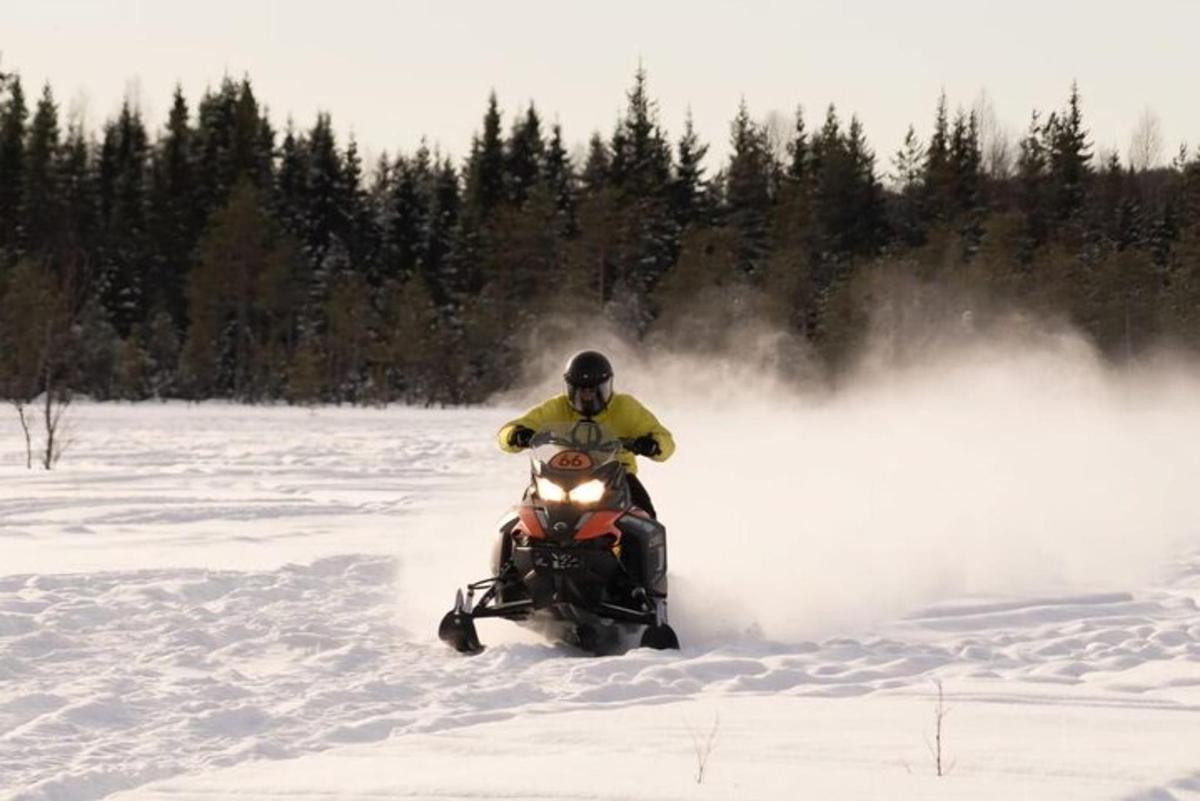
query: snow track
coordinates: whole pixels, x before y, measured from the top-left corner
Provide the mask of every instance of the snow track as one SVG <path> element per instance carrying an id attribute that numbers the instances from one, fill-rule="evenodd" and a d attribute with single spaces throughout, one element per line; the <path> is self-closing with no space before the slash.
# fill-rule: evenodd
<path id="1" fill-rule="evenodd" d="M 736 694 L 844 698 L 878 693 L 925 696 L 936 677 L 962 700 L 1088 707 L 1200 710 L 1200 614 L 1193 599 L 1200 589 L 1194 576 L 1183 576 L 1170 590 L 1144 595 L 1105 595 L 929 609 L 867 637 L 784 644 L 747 641 L 721 649 L 660 653 L 638 650 L 619 657 L 592 659 L 548 644 L 497 644 L 476 658 L 460 658 L 427 639 L 414 640 L 395 623 L 394 560 L 384 556 L 339 556 L 270 571 L 156 570 L 0 578 L 0 667 L 6 689 L 0 707 L 0 773 L 8 800 L 90 799 L 152 780 L 265 758 L 276 759 L 403 734 L 430 733 L 529 714 L 578 709 L 605 709 Z"/>
<path id="2" fill-rule="evenodd" d="M 0 570 L 0 801 L 232 798 L 231 787 L 259 788 L 246 797 L 341 798 L 341 788 L 414 797 L 479 797 L 489 788 L 435 773 L 452 747 L 488 766 L 520 758 L 496 743 L 533 737 L 541 726 L 560 733 L 564 755 L 583 737 L 599 753 L 652 768 L 657 754 L 630 750 L 630 730 L 662 750 L 685 784 L 576 796 L 598 798 L 734 797 L 771 797 L 798 785 L 839 797 L 877 798 L 870 781 L 904 781 L 921 759 L 933 682 L 941 682 L 965 721 L 956 735 L 960 772 L 970 779 L 1008 771 L 995 785 L 968 785 L 971 797 L 1182 799 L 1200 797 L 1200 761 L 1174 739 L 1200 722 L 1200 555 L 1184 556 L 1155 586 L 1059 595 L 955 598 L 830 638 L 769 641 L 750 633 L 715 646 L 681 628 L 684 651 L 595 658 L 514 634 L 515 627 L 494 620 L 480 625 L 488 650 L 475 658 L 459 658 L 431 637 L 437 614 L 484 554 L 462 555 L 481 538 L 461 526 L 500 507 L 512 485 L 483 436 L 495 413 L 242 410 L 232 407 L 82 407 L 80 429 L 91 434 L 60 473 L 48 475 L 5 468 L 0 496 L 0 546 L 8 560 Z M 689 729 L 719 710 L 739 740 L 763 728 L 761 744 L 725 745 L 726 781 L 695 797 L 687 788 Z M 1084 762 L 1064 743 L 1046 765 L 1016 746 L 1069 731 L 1085 735 L 1092 726 L 1107 732 Z M 185 419 L 191 427 L 177 452 L 159 444 Z M 1142 754 L 1120 756 L 1121 741 L 1135 729 Z M 409 772 L 400 777 L 372 772 L 401 757 Z M 896 797 L 939 797 L 923 784 Z M 438 505 L 469 508 L 469 514 L 439 516 Z M 779 787 L 761 785 L 765 774 L 792 777 Z M 156 452 L 153 468 L 140 464 L 144 451 Z M 364 775 L 336 777 L 351 764 Z"/>

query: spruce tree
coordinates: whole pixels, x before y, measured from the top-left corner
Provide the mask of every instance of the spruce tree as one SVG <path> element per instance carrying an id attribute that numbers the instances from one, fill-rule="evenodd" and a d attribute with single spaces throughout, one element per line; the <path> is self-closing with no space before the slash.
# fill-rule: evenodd
<path id="1" fill-rule="evenodd" d="M 1020 142 L 1017 164 L 1017 207 L 1022 217 L 1022 232 L 1017 254 L 1020 261 L 1027 264 L 1031 261 L 1035 249 L 1044 242 L 1049 228 L 1049 212 L 1047 196 L 1047 162 L 1045 126 L 1038 112 L 1034 111 L 1026 134 Z"/>
<path id="2" fill-rule="evenodd" d="M 903 196 L 918 191 L 922 184 L 924 170 L 925 148 L 916 134 L 913 126 L 909 125 L 901 147 L 894 155 L 892 160 L 893 166 L 892 179 Z"/>
<path id="3" fill-rule="evenodd" d="M 822 127 L 810 131 L 799 109 L 786 151 L 741 107 L 732 123 L 730 162 L 713 179 L 705 178 L 704 152 L 689 114 L 680 138 L 667 141 L 643 70 L 638 69 L 610 136 L 592 135 L 582 164 L 571 164 L 559 125 L 546 130 L 532 102 L 503 130 L 494 92 L 462 168 L 423 145 L 414 155 L 384 161 L 368 191 L 356 142 L 339 147 L 328 114 L 302 133 L 289 124 L 276 153 L 276 134 L 249 78 L 221 81 L 192 109 L 177 88 L 166 124 L 152 146 L 139 110 L 128 103 L 93 138 L 78 122 L 63 128 L 50 86 L 28 110 L 18 77 L 0 78 L 0 286 L 15 262 L 72 286 L 81 297 L 79 382 L 96 397 L 198 392 L 243 398 L 363 400 L 369 382 L 373 399 L 480 399 L 503 384 L 519 357 L 529 301 L 564 289 L 563 309 L 604 313 L 639 334 L 695 311 L 692 282 L 705 283 L 709 300 L 748 299 L 733 288 L 749 274 L 771 299 L 754 309 L 805 333 L 835 359 L 863 321 L 853 308 L 870 285 L 863 266 L 886 246 L 921 265 L 977 263 L 957 277 L 1070 316 L 1109 355 L 1133 356 L 1162 330 L 1183 342 L 1200 342 L 1195 255 L 1200 249 L 1200 159 L 1185 148 L 1163 169 L 1132 177 L 1116 158 L 1093 158 L 1076 85 L 1062 109 L 1034 120 L 1020 144 L 1019 174 L 985 177 L 976 116 L 949 112 L 942 92 L 927 148 L 911 127 L 894 159 L 894 186 L 883 192 L 863 129 L 856 117 L 843 124 L 831 106 Z M 733 318 L 692 319 L 697 332 Z M 189 289 L 183 271 L 199 261 Z M 1012 272 L 1012 254 L 1030 269 Z"/>
<path id="4" fill-rule="evenodd" d="M 149 150 L 148 137 L 140 112 L 126 99 L 117 118 L 106 126 L 99 166 L 99 199 L 104 230 L 101 269 L 104 304 L 117 331 L 123 337 L 127 336 L 134 325 L 146 320 L 148 287 L 149 249 L 147 218 L 147 177 Z"/>
<path id="5" fill-rule="evenodd" d="M 596 194 L 606 186 L 610 178 L 611 155 L 607 145 L 599 132 L 594 132 L 589 141 L 587 157 L 580 178 L 584 191 L 590 194 Z"/>
<path id="6" fill-rule="evenodd" d="M 302 236 L 305 230 L 309 192 L 308 183 L 308 166 L 309 154 L 308 143 L 302 134 L 298 136 L 290 119 L 281 145 L 279 167 L 274 184 L 273 207 L 278 218 L 293 235 Z"/>
<path id="7" fill-rule="evenodd" d="M 458 174 L 448 156 L 437 164 L 433 178 L 432 196 L 428 218 L 425 256 L 427 281 L 423 285 L 427 290 L 430 298 L 437 308 L 444 309 L 449 305 L 455 282 L 453 271 L 452 250 L 461 212 L 461 198 Z"/>
<path id="8" fill-rule="evenodd" d="M 78 273 L 76 280 L 81 283 L 87 283 L 91 276 L 82 274 L 82 266 L 93 259 L 96 243 L 99 209 L 91 150 L 82 126 L 76 123 L 69 126 L 66 139 L 61 149 L 58 168 L 62 221 L 60 246 L 64 261 L 64 267 Z"/>
<path id="9" fill-rule="evenodd" d="M 194 138 L 189 121 L 189 109 L 181 88 L 177 84 L 165 131 L 154 150 L 150 196 L 150 223 L 153 242 L 152 295 L 151 305 L 162 305 L 181 331 L 186 317 L 186 282 L 191 256 L 205 221 L 196 193 Z"/>
<path id="10" fill-rule="evenodd" d="M 673 212 L 677 224 L 681 230 L 692 223 L 706 224 L 710 221 L 713 213 L 707 182 L 704 176 L 705 169 L 703 161 L 708 151 L 708 145 L 701 143 L 695 131 L 690 109 L 685 119 L 684 131 L 677 145 L 677 160 L 675 176 L 672 185 Z"/>
<path id="11" fill-rule="evenodd" d="M 57 110 L 50 87 L 47 83 L 37 105 L 28 135 L 22 206 L 25 250 L 36 257 L 46 259 L 58 245 L 61 223 L 58 170 L 60 141 Z"/>
<path id="12" fill-rule="evenodd" d="M 377 259 L 379 237 L 364 180 L 361 159 L 358 154 L 357 141 L 351 136 L 344 155 L 343 184 L 345 211 L 346 240 L 352 268 L 358 273 L 365 274 L 371 272 L 371 266 Z"/>
<path id="13" fill-rule="evenodd" d="M 795 113 L 795 121 L 792 138 L 787 145 L 787 150 L 789 157 L 786 173 L 786 177 L 794 183 L 802 185 L 808 182 L 811 165 L 811 154 L 803 114 L 803 108 L 798 106 Z"/>
<path id="14" fill-rule="evenodd" d="M 939 96 L 935 116 L 934 129 L 925 152 L 925 167 L 923 181 L 926 195 L 924 205 L 931 220 L 945 222 L 950 215 L 949 198 L 953 181 L 951 159 L 951 137 L 946 96 L 944 90 Z"/>
<path id="15" fill-rule="evenodd" d="M 505 154 L 501 131 L 501 118 L 494 90 L 489 96 L 487 109 L 484 116 L 482 135 L 475 137 L 466 169 L 467 185 L 466 198 L 473 214 L 480 221 L 486 220 L 505 196 Z"/>
<path id="16" fill-rule="evenodd" d="M 911 247 L 919 246 L 925 241 L 926 227 L 923 202 L 923 188 L 925 149 L 915 132 L 914 127 L 909 125 L 902 146 L 893 157 L 893 180 L 898 191 L 895 206 L 894 230 L 904 243 Z"/>
<path id="17" fill-rule="evenodd" d="M 840 121 L 838 117 L 835 104 L 828 105 L 826 116 L 821 128 L 811 142 L 809 162 L 815 183 L 820 184 L 824 175 L 837 160 L 844 147 Z"/>
<path id="18" fill-rule="evenodd" d="M 1091 202 L 1094 219 L 1090 222 L 1102 232 L 1105 243 L 1119 251 L 1144 245 L 1142 199 L 1133 170 L 1126 172 L 1121 165 L 1119 158 L 1115 151 L 1110 154 L 1097 178 L 1097 187 Z"/>
<path id="19" fill-rule="evenodd" d="M 1068 104 L 1061 114 L 1052 115 L 1045 129 L 1048 171 L 1055 219 L 1061 222 L 1070 219 L 1083 208 L 1087 181 L 1091 174 L 1090 163 L 1092 156 L 1082 118 L 1081 101 L 1077 85 L 1072 83 Z"/>
<path id="20" fill-rule="evenodd" d="M 853 186 L 853 197 L 851 204 L 854 227 L 853 242 L 846 250 L 861 255 L 875 255 L 883 244 L 887 236 L 883 205 L 883 193 L 875 169 L 875 156 L 867 142 L 861 122 L 855 114 L 851 119 L 846 139 L 848 159 L 850 163 Z"/>
<path id="21" fill-rule="evenodd" d="M 761 269 L 768 252 L 767 226 L 771 203 L 771 159 L 764 129 L 751 120 L 744 99 L 732 124 L 730 142 L 732 151 L 726 175 L 725 194 L 729 222 L 737 232 L 738 242 L 735 250 L 738 270 L 747 275 L 753 275 Z"/>
<path id="22" fill-rule="evenodd" d="M 342 158 L 338 150 L 330 114 L 320 112 L 308 136 L 308 151 L 306 183 L 307 195 L 303 218 L 303 233 L 301 240 L 314 271 L 311 301 L 318 307 L 323 306 L 337 274 L 349 268 L 345 237 L 348 219 Z"/>
<path id="23" fill-rule="evenodd" d="M 261 189 L 267 189 L 271 184 L 273 165 L 274 133 L 264 112 L 260 108 L 249 79 L 245 78 L 238 86 L 233 112 L 232 138 L 224 180 L 230 188 L 243 176 L 247 177 Z"/>
<path id="24" fill-rule="evenodd" d="M 645 70 L 638 68 L 633 86 L 626 95 L 627 104 L 610 144 L 611 159 L 608 172 L 609 180 L 618 194 L 615 201 L 621 217 L 621 235 L 615 251 L 620 254 L 616 261 L 617 280 L 629 296 L 625 306 L 634 310 L 635 324 L 640 328 L 649 322 L 641 313 L 641 301 L 677 257 L 679 245 L 678 227 L 672 212 L 672 159 L 671 148 L 658 124 L 656 103 L 649 96 Z"/>
<path id="25" fill-rule="evenodd" d="M 670 179 L 671 154 L 670 149 L 657 122 L 657 104 L 649 97 L 646 72 L 640 67 L 635 75 L 634 85 L 627 94 L 627 105 L 610 147 L 612 155 L 610 174 L 612 181 L 629 195 L 636 197 L 663 195 Z"/>
<path id="26" fill-rule="evenodd" d="M 813 198 L 818 225 L 814 242 L 815 256 L 826 266 L 835 261 L 847 250 L 849 227 L 852 223 L 853 167 L 850 162 L 836 107 L 830 103 L 823 126 L 812 141 L 811 158 L 813 181 Z M 828 275 L 819 275 L 819 287 L 824 290 L 832 279 Z"/>
<path id="27" fill-rule="evenodd" d="M 21 211 L 26 169 L 25 142 L 27 109 L 19 75 L 11 75 L 7 81 L 7 98 L 0 98 L 0 268 L 12 263 L 20 254 L 22 219 Z"/>
<path id="28" fill-rule="evenodd" d="M 982 233 L 982 219 L 984 215 L 982 157 L 979 141 L 977 123 L 974 112 L 968 114 L 960 110 L 956 116 L 951 137 L 949 171 L 952 182 L 949 188 L 949 218 L 958 220 L 959 231 L 962 236 L 966 255 L 971 255 L 977 250 Z"/>
<path id="29" fill-rule="evenodd" d="M 473 136 L 471 151 L 464 167 L 464 186 L 462 198 L 462 209 L 448 261 L 448 274 L 452 274 L 456 294 L 477 294 L 482 290 L 486 277 L 482 265 L 492 245 L 489 238 L 495 213 L 506 197 L 505 177 L 506 165 L 504 146 L 501 131 L 501 118 L 494 90 L 489 96 L 487 109 L 484 115 L 482 133 Z"/>
<path id="30" fill-rule="evenodd" d="M 206 218 L 223 205 L 236 173 L 233 154 L 234 130 L 237 123 L 238 87 L 230 78 L 226 77 L 216 92 L 208 89 L 198 103 L 195 151 L 197 164 L 196 177 L 196 192 L 201 211 Z"/>
<path id="31" fill-rule="evenodd" d="M 384 251 L 386 255 L 384 279 L 405 282 L 424 269 L 430 217 L 428 186 L 430 180 L 427 148 L 413 158 L 398 157 L 391 170 L 391 190 L 384 231 Z"/>
<path id="32" fill-rule="evenodd" d="M 523 205 L 540 177 L 543 155 L 545 147 L 541 132 L 541 123 L 535 108 L 531 103 L 525 115 L 515 121 L 505 152 L 507 196 L 509 201 L 518 206 Z"/>
<path id="33" fill-rule="evenodd" d="M 576 234 L 575 208 L 577 188 L 575 170 L 563 142 L 561 126 L 556 122 L 552 127 L 551 136 L 546 146 L 542 162 L 542 174 L 545 187 L 553 202 L 561 228 L 561 232 L 569 236 Z"/>

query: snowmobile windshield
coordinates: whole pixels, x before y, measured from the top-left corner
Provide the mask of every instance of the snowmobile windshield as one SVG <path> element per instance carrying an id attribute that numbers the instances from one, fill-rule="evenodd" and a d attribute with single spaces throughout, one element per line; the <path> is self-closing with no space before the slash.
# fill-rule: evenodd
<path id="1" fill-rule="evenodd" d="M 549 426 L 535 433 L 530 443 L 533 460 L 557 467 L 556 460 L 561 461 L 573 453 L 586 454 L 590 457 L 590 467 L 597 467 L 616 459 L 623 446 L 622 441 L 598 423 L 588 420 Z"/>

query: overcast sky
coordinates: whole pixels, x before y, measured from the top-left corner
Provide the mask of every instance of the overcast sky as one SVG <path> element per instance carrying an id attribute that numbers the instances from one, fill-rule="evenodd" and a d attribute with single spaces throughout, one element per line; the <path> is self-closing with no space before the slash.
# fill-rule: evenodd
<path id="1" fill-rule="evenodd" d="M 1200 47 L 1200 1 L 1146 0 L 1135 2 L 864 0 L 857 2 L 561 2 L 421 2 L 269 0 L 0 0 L 0 69 L 19 71 L 31 96 L 49 80 L 64 109 L 83 106 L 93 129 L 118 108 L 125 92 L 134 92 L 155 128 L 162 124 L 174 84 L 181 83 L 193 108 L 204 87 L 247 73 L 277 121 L 309 126 L 318 110 L 329 110 L 343 135 L 353 131 L 366 154 L 413 150 L 423 136 L 457 158 L 466 153 L 491 89 L 497 92 L 508 125 L 515 111 L 533 100 L 546 118 L 561 122 L 568 143 L 583 143 L 596 128 L 609 133 L 640 58 L 646 68 L 662 121 L 674 140 L 689 106 L 699 131 L 719 157 L 727 152 L 728 126 L 743 96 L 757 119 L 803 105 L 814 128 L 830 102 L 860 117 L 885 171 L 910 122 L 925 139 L 938 93 L 944 88 L 952 104 L 971 105 L 985 87 L 1002 122 L 1019 134 L 1033 109 L 1059 108 L 1077 78 L 1095 143 L 1125 153 L 1133 125 L 1147 106 L 1160 118 L 1169 156 L 1182 140 L 1200 144 Z"/>

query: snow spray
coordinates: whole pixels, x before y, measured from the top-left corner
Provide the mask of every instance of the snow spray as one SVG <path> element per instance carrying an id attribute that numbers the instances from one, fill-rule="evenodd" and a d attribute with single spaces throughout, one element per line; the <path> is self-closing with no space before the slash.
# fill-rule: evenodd
<path id="1" fill-rule="evenodd" d="M 667 464 L 646 462 L 640 472 L 669 531 L 672 619 L 686 642 L 746 638 L 792 641 L 867 628 L 951 599 L 1132 589 L 1168 565 L 1178 549 L 1200 545 L 1200 372 L 1180 359 L 1159 358 L 1134 366 L 1114 367 L 1069 328 L 1015 316 L 997 317 L 984 330 L 969 309 L 919 326 L 878 325 L 854 366 L 834 379 L 822 378 L 799 343 L 753 325 L 728 335 L 720 352 L 703 354 L 657 344 L 632 346 L 617 334 L 570 340 L 530 357 L 538 381 L 499 400 L 515 409 L 557 389 L 562 364 L 575 346 L 604 349 L 614 359 L 617 391 L 632 392 L 654 411 L 677 438 L 678 452 Z"/>

